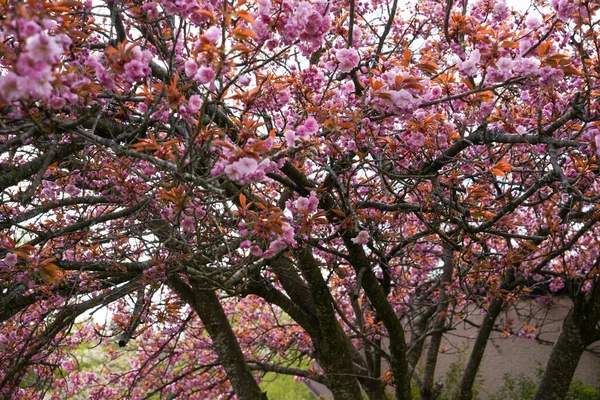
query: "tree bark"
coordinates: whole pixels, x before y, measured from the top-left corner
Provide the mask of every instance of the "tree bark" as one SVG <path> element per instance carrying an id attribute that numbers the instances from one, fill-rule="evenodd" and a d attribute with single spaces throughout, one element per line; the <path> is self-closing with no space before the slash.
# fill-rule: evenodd
<path id="1" fill-rule="evenodd" d="M 586 346 L 582 337 L 582 333 L 575 319 L 579 317 L 576 312 L 572 311 L 564 321 L 563 328 L 553 348 L 535 397 L 535 400 L 561 400 L 565 398 L 571 381 Z"/>
<path id="2" fill-rule="evenodd" d="M 588 293 L 584 295 L 580 294 L 572 297 L 574 307 L 565 319 L 562 330 L 553 348 L 534 400 L 554 400 L 563 399 L 567 393 L 573 376 L 579 363 L 580 358 L 587 347 L 596 341 L 600 340 L 600 329 L 598 325 L 600 321 L 600 281 L 596 280 Z M 600 256 L 595 263 L 595 269 L 600 263 Z"/>
<path id="3" fill-rule="evenodd" d="M 310 248 L 302 246 L 294 251 L 300 269 L 309 286 L 320 328 L 321 336 L 317 344 L 313 339 L 315 347 L 315 356 L 319 361 L 327 376 L 328 386 L 336 400 L 362 400 L 362 394 L 353 362 L 355 349 L 336 319 L 330 292 Z"/>

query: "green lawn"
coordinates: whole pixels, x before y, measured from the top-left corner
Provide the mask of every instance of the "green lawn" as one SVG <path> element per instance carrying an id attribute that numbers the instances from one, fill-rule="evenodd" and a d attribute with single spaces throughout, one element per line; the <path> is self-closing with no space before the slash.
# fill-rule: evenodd
<path id="1" fill-rule="evenodd" d="M 317 400 L 317 397 L 313 395 L 311 391 L 301 382 L 297 381 L 291 376 L 272 373 L 267 373 L 264 378 L 264 379 L 260 384 L 261 389 L 266 392 L 269 399 L 274 400 Z"/>

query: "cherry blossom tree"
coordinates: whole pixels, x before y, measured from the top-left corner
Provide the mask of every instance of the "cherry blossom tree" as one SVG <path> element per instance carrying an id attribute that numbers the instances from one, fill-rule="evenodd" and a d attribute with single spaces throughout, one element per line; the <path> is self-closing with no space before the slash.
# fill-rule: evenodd
<path id="1" fill-rule="evenodd" d="M 475 378 L 498 315 L 518 299 L 567 294 L 575 304 L 555 345 L 537 394 L 537 399 L 563 399 L 583 351 L 600 337 L 600 177 L 599 1 L 533 0 L 527 8 L 514 10 L 502 0 L 422 0 L 418 2 L 335 0 L 189 0 L 0 1 L 0 366 L 0 398 L 25 398 L 269 398 L 257 384 L 267 371 L 322 383 L 339 399 L 411 398 L 411 384 L 423 399 L 436 399 L 441 389 L 434 379 L 442 336 L 474 311 L 484 314 L 455 398 L 471 399 Z M 99 371 L 85 370 L 79 351 L 100 345 L 109 361 Z"/>

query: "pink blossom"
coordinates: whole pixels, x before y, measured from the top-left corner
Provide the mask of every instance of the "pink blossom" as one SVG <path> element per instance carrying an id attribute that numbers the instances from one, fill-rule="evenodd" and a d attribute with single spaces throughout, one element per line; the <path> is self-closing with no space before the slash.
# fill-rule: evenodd
<path id="1" fill-rule="evenodd" d="M 126 74 L 126 77 L 129 82 L 133 82 L 146 76 L 149 74 L 150 70 L 148 66 L 137 60 L 134 59 L 124 65 L 124 69 Z"/>
<path id="2" fill-rule="evenodd" d="M 258 162 L 253 158 L 248 157 L 244 157 L 226 166 L 224 170 L 225 173 L 230 179 L 242 182 L 246 181 L 246 177 L 247 178 L 256 172 L 258 167 Z"/>
<path id="3" fill-rule="evenodd" d="M 255 256 L 255 257 L 259 257 L 263 256 L 263 252 L 261 248 L 260 247 L 255 245 L 251 247 L 251 254 Z"/>
<path id="4" fill-rule="evenodd" d="M 535 58 L 520 58 L 515 64 L 513 68 L 515 73 L 526 76 L 530 76 L 539 74 L 540 60 Z"/>
<path id="5" fill-rule="evenodd" d="M 200 84 L 204 84 L 209 83 L 213 81 L 215 77 L 215 73 L 212 68 L 208 67 L 200 67 L 194 77 L 194 79 L 200 83 Z"/>
<path id="6" fill-rule="evenodd" d="M 253 158 L 249 157 L 245 157 L 237 161 L 238 164 L 241 172 L 245 174 L 249 174 L 254 172 L 255 171 L 256 171 L 258 165 L 257 161 Z"/>
<path id="7" fill-rule="evenodd" d="M 501 0 L 495 3 L 493 10 L 494 14 L 494 20 L 499 21 L 501 21 L 507 18 L 509 14 L 509 9 L 505 1 Z"/>
<path id="8" fill-rule="evenodd" d="M 477 64 L 478 63 L 480 63 L 481 55 L 480 56 L 480 51 L 477 49 L 476 49 L 472 51 L 469 57 L 469 60 Z"/>
<path id="9" fill-rule="evenodd" d="M 13 72 L 9 72 L 8 74 L 0 77 L 0 101 L 7 103 L 10 103 L 24 97 L 25 94 L 24 89 L 24 83 L 21 77 Z"/>
<path id="10" fill-rule="evenodd" d="M 17 264 L 18 260 L 18 258 L 16 254 L 12 253 L 8 253 L 3 260 L 4 264 L 10 267 L 12 267 Z"/>
<path id="11" fill-rule="evenodd" d="M 166 221 L 171 221 L 175 216 L 175 210 L 171 207 L 166 207 L 168 208 L 163 208 L 160 212 L 161 218 Z"/>
<path id="12" fill-rule="evenodd" d="M 186 233 L 191 233 L 195 231 L 195 227 L 194 224 L 195 220 L 192 216 L 188 216 L 186 215 L 181 221 L 181 227 L 183 232 Z"/>
<path id="13" fill-rule="evenodd" d="M 55 37 L 50 37 L 43 33 L 39 33 L 28 38 L 27 41 L 26 48 L 30 57 L 35 60 L 44 62 L 49 64 L 53 64 L 57 62 L 62 52 L 62 49 L 57 42 Z"/>
<path id="14" fill-rule="evenodd" d="M 540 16 L 536 14 L 528 14 L 525 20 L 526 26 L 530 29 L 534 30 L 540 27 L 542 23 L 542 20 Z"/>
<path id="15" fill-rule="evenodd" d="M 298 210 L 305 211 L 309 213 L 317 210 L 318 204 L 318 200 L 316 196 L 315 192 L 311 192 L 310 197 L 300 197 L 292 203 L 294 207 Z"/>
<path id="16" fill-rule="evenodd" d="M 250 76 L 246 75 L 242 75 L 238 80 L 238 83 L 242 86 L 246 86 L 250 84 L 251 80 Z"/>
<path id="17" fill-rule="evenodd" d="M 193 114 L 197 113 L 201 107 L 202 103 L 201 98 L 199 95 L 192 95 L 189 100 L 188 102 L 188 106 L 187 108 L 190 113 Z"/>
<path id="18" fill-rule="evenodd" d="M 560 278 L 554 278 L 551 283 L 550 282 L 549 288 L 552 292 L 556 292 L 562 289 L 565 285 L 564 281 Z"/>
<path id="19" fill-rule="evenodd" d="M 459 67 L 460 71 L 469 76 L 475 76 L 477 73 L 477 65 L 480 61 L 481 56 L 479 50 L 475 49 L 470 53 L 469 58 L 464 61 L 458 60 L 457 64 Z"/>
<path id="20" fill-rule="evenodd" d="M 305 126 L 303 125 L 301 125 L 296 128 L 295 136 L 300 139 L 303 140 L 308 140 L 310 137 L 309 133 Z"/>
<path id="21" fill-rule="evenodd" d="M 460 66 L 460 71 L 469 76 L 475 76 L 477 73 L 477 68 L 475 63 L 471 60 L 467 60 L 463 62 L 462 62 Z"/>
<path id="22" fill-rule="evenodd" d="M 341 72 L 349 72 L 359 64 L 359 57 L 358 52 L 354 49 L 347 49 L 343 48 L 345 49 L 340 49 L 336 51 L 336 57 L 339 63 L 339 68 Z"/>
<path id="23" fill-rule="evenodd" d="M 499 71 L 507 73 L 510 73 L 511 70 L 513 65 L 513 61 L 511 58 L 507 57 L 502 57 L 497 61 L 496 65 Z"/>
<path id="24" fill-rule="evenodd" d="M 214 43 L 221 37 L 221 30 L 218 26 L 213 26 L 204 32 L 204 36 L 209 42 Z"/>
<path id="25" fill-rule="evenodd" d="M 72 360 L 68 359 L 68 360 L 63 361 L 61 365 L 64 370 L 65 368 L 65 371 L 70 373 L 74 371 L 75 370 L 75 366 Z"/>
<path id="26" fill-rule="evenodd" d="M 271 1 L 269 0 L 258 0 L 258 7 L 259 15 L 266 17 L 270 16 L 271 8 Z"/>
<path id="27" fill-rule="evenodd" d="M 205 216 L 206 214 L 206 212 L 201 205 L 197 205 L 194 211 L 197 217 L 201 218 Z"/>
<path id="28" fill-rule="evenodd" d="M 433 86 L 430 91 L 428 97 L 431 99 L 438 99 L 442 94 L 442 88 L 439 86 Z"/>
<path id="29" fill-rule="evenodd" d="M 296 200 L 293 202 L 295 208 L 302 211 L 302 210 L 307 211 L 309 205 L 309 201 L 308 198 L 304 197 L 301 197 Z"/>
<path id="30" fill-rule="evenodd" d="M 318 207 L 319 201 L 316 195 L 316 192 L 312 191 L 309 197 L 309 200 L 308 211 L 312 212 L 316 211 Z"/>
<path id="31" fill-rule="evenodd" d="M 319 128 L 319 126 L 317 122 L 313 117 L 309 117 L 304 123 L 304 127 L 305 127 L 308 133 L 313 134 L 317 133 Z"/>
<path id="32" fill-rule="evenodd" d="M 344 95 L 349 95 L 355 92 L 355 87 L 354 83 L 350 80 L 348 80 L 341 88 L 342 93 L 346 94 Z"/>
<path id="33" fill-rule="evenodd" d="M 91 55 L 88 58 L 85 65 L 95 70 L 96 77 L 98 78 L 99 83 L 107 88 L 115 88 L 114 80 L 101 63 L 95 56 Z"/>
<path id="34" fill-rule="evenodd" d="M 65 188 L 65 192 L 71 196 L 75 196 L 79 194 L 81 190 L 74 185 L 75 184 L 69 183 Z"/>
<path id="35" fill-rule="evenodd" d="M 295 146 L 296 135 L 294 131 L 288 129 L 288 130 L 285 131 L 284 135 L 285 141 L 286 139 L 287 146 L 291 148 Z"/>
<path id="36" fill-rule="evenodd" d="M 46 63 L 42 61 L 37 60 L 31 57 L 29 53 L 25 53 L 20 55 L 16 65 L 18 73 L 22 76 L 35 80 L 43 80 L 48 81 L 53 80 L 52 71 L 51 66 Z"/>
<path id="37" fill-rule="evenodd" d="M 276 97 L 278 107 L 282 107 L 289 103 L 290 98 L 290 94 L 289 90 L 285 89 L 287 90 L 282 90 L 278 91 L 275 95 Z"/>
<path id="38" fill-rule="evenodd" d="M 66 104 L 66 100 L 60 97 L 54 96 L 52 96 L 48 101 L 48 103 L 47 103 L 50 108 L 58 110 L 63 108 Z"/>
<path id="39" fill-rule="evenodd" d="M 397 91 L 390 91 L 391 100 L 397 107 L 402 108 L 411 108 L 414 102 L 414 98 L 411 93 L 404 89 Z"/>
<path id="40" fill-rule="evenodd" d="M 356 244 L 366 244 L 370 241 L 369 240 L 370 237 L 368 232 L 364 230 L 361 230 L 355 238 L 351 239 L 352 242 Z"/>
<path id="41" fill-rule="evenodd" d="M 197 0 L 163 0 L 162 3 L 165 9 L 168 14 L 177 14 L 183 17 L 188 17 L 194 10 L 199 8 Z"/>
<path id="42" fill-rule="evenodd" d="M 486 81 L 487 83 L 492 82 L 501 82 L 509 78 L 510 73 L 503 72 L 495 68 L 488 68 L 487 70 L 488 76 L 487 74 Z"/>
<path id="43" fill-rule="evenodd" d="M 572 2 L 572 0 L 552 0 L 551 5 L 557 12 L 557 17 L 564 20 L 568 20 L 574 12 L 578 2 Z"/>
<path id="44" fill-rule="evenodd" d="M 37 99 L 49 97 L 51 93 L 53 88 L 49 80 L 33 80 L 27 81 L 26 79 L 26 89 L 32 99 Z"/>
<path id="45" fill-rule="evenodd" d="M 540 83 L 542 86 L 549 87 L 558 84 L 562 80 L 564 76 L 564 72 L 560 69 L 554 68 L 547 66 L 540 68 Z"/>
<path id="46" fill-rule="evenodd" d="M 424 146 L 426 143 L 426 139 L 424 135 L 420 132 L 414 132 L 408 140 L 408 142 L 412 149 L 417 150 Z"/>
<path id="47" fill-rule="evenodd" d="M 20 21 L 19 19 L 19 30 L 21 34 L 24 37 L 29 37 L 33 36 L 41 31 L 41 28 L 36 22 L 32 21 L 25 21 L 21 19 Z"/>
<path id="48" fill-rule="evenodd" d="M 140 46 L 137 46 L 132 49 L 131 54 L 133 58 L 139 61 L 144 64 L 149 64 L 152 60 L 153 56 L 151 52 L 148 50 L 142 50 Z"/>
<path id="49" fill-rule="evenodd" d="M 198 70 L 198 65 L 194 59 L 191 58 L 187 60 L 186 61 L 184 65 L 185 72 L 188 77 L 193 77 L 196 73 Z"/>

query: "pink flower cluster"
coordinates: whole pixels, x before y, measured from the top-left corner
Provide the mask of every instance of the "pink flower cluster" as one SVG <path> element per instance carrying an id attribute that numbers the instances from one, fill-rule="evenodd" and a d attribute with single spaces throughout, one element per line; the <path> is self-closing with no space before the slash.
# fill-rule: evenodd
<path id="1" fill-rule="evenodd" d="M 339 63 L 339 70 L 345 73 L 349 72 L 353 69 L 358 66 L 360 60 L 358 52 L 354 49 L 350 48 L 350 49 L 343 48 L 336 51 L 336 57 Z"/>
<path id="2" fill-rule="evenodd" d="M 162 0 L 162 4 L 167 14 L 175 14 L 183 17 L 187 17 L 194 12 L 200 9 L 197 0 Z"/>
<path id="3" fill-rule="evenodd" d="M 37 32 L 26 38 L 24 50 L 19 56 L 16 63 L 16 71 L 9 71 L 6 75 L 0 76 L 0 102 L 9 103 L 14 101 L 27 99 L 32 101 L 48 98 L 52 92 L 53 70 L 54 65 L 59 61 L 62 53 L 71 43 L 70 37 L 63 35 L 50 36 L 44 32 L 35 24 L 30 23 L 30 32 Z"/>
<path id="4" fill-rule="evenodd" d="M 100 84 L 104 87 L 108 89 L 116 89 L 114 78 L 106 69 L 104 65 L 99 58 L 91 54 L 86 61 L 87 67 L 88 67 L 94 70 L 97 79 Z"/>
<path id="5" fill-rule="evenodd" d="M 284 134 L 288 147 L 293 148 L 297 139 L 304 141 L 308 140 L 318 132 L 319 126 L 317 122 L 313 117 L 309 117 L 303 124 L 299 126 L 294 130 L 287 130 L 285 134 Z"/>
<path id="6" fill-rule="evenodd" d="M 477 64 L 479 64 L 481 55 L 479 50 L 475 49 L 471 53 L 469 57 L 464 61 L 457 59 L 457 65 L 462 73 L 472 77 L 476 76 L 478 71 Z"/>
<path id="7" fill-rule="evenodd" d="M 355 238 L 351 239 L 352 242 L 356 244 L 368 244 L 369 240 L 370 237 L 368 232 L 364 230 L 361 230 Z"/>
<path id="8" fill-rule="evenodd" d="M 199 67 L 197 63 L 194 59 L 190 58 L 185 62 L 184 67 L 186 75 L 190 77 L 196 81 L 201 84 L 207 84 L 212 82 L 215 77 L 215 73 L 213 69 L 209 67 L 205 66 Z"/>
<path id="9" fill-rule="evenodd" d="M 558 277 L 553 279 L 549 286 L 550 291 L 555 292 L 553 293 L 557 292 L 565 287 L 565 284 L 563 279 Z"/>
<path id="10" fill-rule="evenodd" d="M 269 159 L 266 158 L 259 162 L 255 154 L 250 155 L 246 154 L 240 149 L 236 147 L 222 146 L 223 156 L 215 165 L 211 172 L 213 176 L 224 174 L 229 178 L 243 185 L 253 183 L 262 182 L 266 177 L 266 173 L 273 171 L 277 165 Z M 271 144 L 270 138 L 265 145 L 270 148 Z"/>
<path id="11" fill-rule="evenodd" d="M 519 56 L 515 58 L 507 57 L 502 57 L 497 60 L 496 64 L 496 68 L 487 68 L 486 83 L 502 82 L 516 76 L 527 77 L 531 77 L 539 75 L 541 71 L 539 68 L 540 66 L 540 61 L 536 58 L 523 58 Z"/>
<path id="12" fill-rule="evenodd" d="M 285 249 L 290 246 L 294 247 L 297 245 L 296 241 L 294 237 L 294 230 L 290 224 L 284 223 L 282 227 L 283 234 L 277 236 L 277 237 L 274 241 L 270 242 L 268 249 L 261 255 L 266 259 L 274 257 L 278 252 Z"/>
<path id="13" fill-rule="evenodd" d="M 240 249 L 250 249 L 251 254 L 257 257 L 262 257 L 266 259 L 272 258 L 279 252 L 291 246 L 293 247 L 297 245 L 297 243 L 294 237 L 294 231 L 290 223 L 284 222 L 282 226 L 282 233 L 274 235 L 270 240 L 268 248 L 264 251 L 260 246 L 253 244 L 251 240 L 245 240 L 240 245 Z"/>
<path id="14" fill-rule="evenodd" d="M 563 20 L 568 21 L 571 17 L 577 10 L 578 2 L 570 0 L 551 0 L 551 6 L 556 10 L 558 18 Z"/>
<path id="15" fill-rule="evenodd" d="M 200 96 L 198 95 L 192 95 L 188 101 L 187 111 L 191 114 L 196 114 L 200 109 L 202 105 L 202 100 Z"/>
<path id="16" fill-rule="evenodd" d="M 132 83 L 149 76 L 151 71 L 149 65 L 152 60 L 152 53 L 148 50 L 142 50 L 140 46 L 135 46 L 130 53 L 131 59 L 124 64 L 125 78 L 126 81 Z"/>
<path id="17" fill-rule="evenodd" d="M 237 181 L 241 184 L 244 184 L 263 181 L 265 177 L 265 170 L 270 164 L 270 160 L 266 159 L 259 163 L 257 160 L 251 157 L 243 157 L 232 163 L 225 166 L 224 171 L 227 176 L 231 179 Z"/>
<path id="18" fill-rule="evenodd" d="M 561 69 L 553 68 L 548 66 L 544 66 L 539 70 L 540 76 L 540 84 L 544 87 L 550 87 L 556 85 L 561 82 L 564 77 L 564 73 Z"/>
<path id="19" fill-rule="evenodd" d="M 380 78 L 383 82 L 383 86 L 374 93 L 373 105 L 377 108 L 404 118 L 410 118 L 422 102 L 428 99 L 430 94 L 429 85 L 429 81 L 420 77 L 413 76 L 407 71 L 403 71 L 396 69 L 392 69 L 382 74 Z"/>
<path id="20" fill-rule="evenodd" d="M 154 55 L 148 50 L 144 50 L 139 46 L 133 46 L 119 57 L 115 57 L 110 60 L 114 63 L 113 69 L 115 73 L 119 74 L 124 81 L 130 84 L 145 78 L 150 75 L 151 70 L 149 65 Z M 102 59 L 91 54 L 87 60 L 86 64 L 95 71 L 96 77 L 101 85 L 111 89 L 115 89 L 115 76 L 108 71 Z"/>
<path id="21" fill-rule="evenodd" d="M 288 200 L 287 208 L 293 211 L 300 211 L 308 214 L 316 211 L 318 207 L 319 201 L 314 191 L 312 191 L 308 197 L 300 197 L 292 202 Z"/>
<path id="22" fill-rule="evenodd" d="M 299 38 L 301 42 L 299 45 L 304 55 L 308 55 L 320 48 L 323 42 L 323 37 L 331 28 L 331 22 L 328 16 L 328 7 L 326 3 L 312 3 L 305 1 L 285 0 L 282 5 L 284 18 L 278 17 L 283 23 L 277 22 L 277 27 L 285 44 L 294 44 Z M 270 0 L 261 0 L 259 3 L 259 17 L 254 28 L 260 40 L 265 41 L 270 37 L 269 32 L 269 24 L 274 22 L 269 15 L 272 8 Z"/>
<path id="23" fill-rule="evenodd" d="M 8 253 L 3 260 L 4 264 L 7 266 L 12 267 L 16 265 L 18 261 L 18 258 L 16 254 L 12 253 Z"/>

